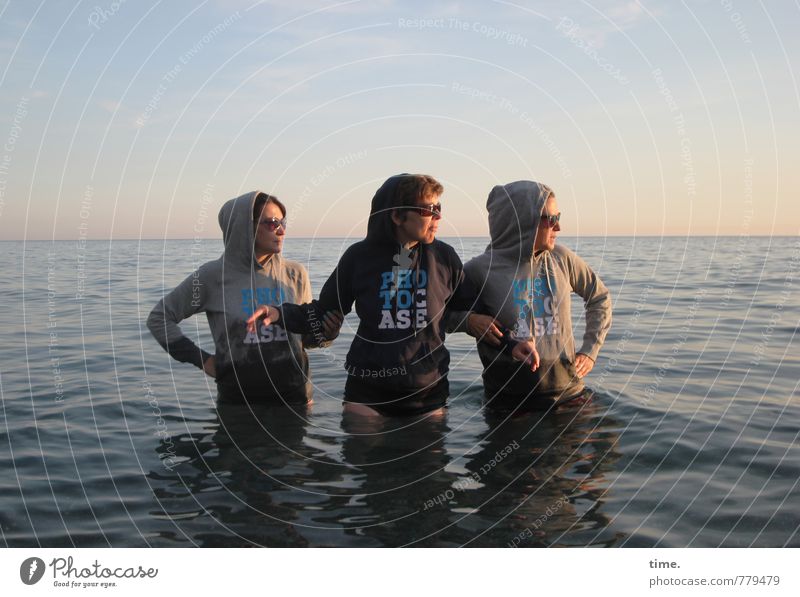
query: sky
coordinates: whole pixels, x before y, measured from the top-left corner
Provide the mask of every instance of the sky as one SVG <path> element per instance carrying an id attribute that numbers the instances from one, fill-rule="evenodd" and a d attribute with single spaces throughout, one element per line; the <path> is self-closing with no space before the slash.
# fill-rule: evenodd
<path id="1" fill-rule="evenodd" d="M 214 1 L 198 2 L 17 0 L 0 4 L 0 240 L 220 238 L 216 215 L 224 201 L 257 188 L 277 196 L 288 206 L 289 234 L 302 237 L 363 237 L 371 198 L 384 179 L 398 172 L 430 173 L 444 184 L 442 236 L 486 236 L 485 198 L 494 185 L 525 179 L 548 183 L 559 199 L 563 235 L 797 235 L 800 230 L 800 96 L 798 78 L 800 7 L 792 1 L 713 0 L 688 2 L 431 1 Z"/>

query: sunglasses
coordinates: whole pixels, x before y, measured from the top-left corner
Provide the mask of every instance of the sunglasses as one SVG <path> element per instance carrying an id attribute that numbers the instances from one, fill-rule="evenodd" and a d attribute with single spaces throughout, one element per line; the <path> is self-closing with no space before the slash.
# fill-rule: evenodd
<path id="1" fill-rule="evenodd" d="M 286 231 L 287 226 L 287 222 L 286 218 L 280 219 L 273 217 L 267 218 L 261 220 L 259 224 L 267 227 L 271 231 L 276 231 L 279 227 Z"/>
<path id="2" fill-rule="evenodd" d="M 432 204 L 423 206 L 406 207 L 402 208 L 407 211 L 414 211 L 419 215 L 423 217 L 433 217 L 437 219 L 442 218 L 442 207 L 441 203 Z"/>
<path id="3" fill-rule="evenodd" d="M 539 223 L 547 228 L 554 228 L 559 222 L 561 213 L 553 215 L 542 215 Z"/>

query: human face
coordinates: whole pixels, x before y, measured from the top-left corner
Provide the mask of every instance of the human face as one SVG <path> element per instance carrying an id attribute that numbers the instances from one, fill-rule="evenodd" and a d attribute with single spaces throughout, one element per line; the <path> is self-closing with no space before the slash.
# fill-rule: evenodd
<path id="1" fill-rule="evenodd" d="M 551 195 L 546 202 L 542 212 L 534 244 L 534 252 L 538 252 L 544 250 L 554 250 L 556 238 L 556 233 L 560 231 L 560 224 L 557 223 L 551 228 L 545 220 L 545 216 L 551 216 L 560 214 L 559 208 L 555 196 Z"/>
<path id="2" fill-rule="evenodd" d="M 427 244 L 432 243 L 438 230 L 439 222 L 441 218 L 440 214 L 434 214 L 432 210 L 423 210 L 424 215 L 417 210 L 405 209 L 397 209 L 393 215 L 393 220 L 397 226 L 396 233 L 398 242 L 405 244 L 420 242 Z M 428 208 L 440 202 L 440 196 L 430 195 L 414 205 Z"/>
<path id="3" fill-rule="evenodd" d="M 255 253 L 257 258 L 281 252 L 284 238 L 286 232 L 283 226 L 279 226 L 275 230 L 271 230 L 269 224 L 271 217 L 280 220 L 284 217 L 279 207 L 275 204 L 270 202 L 266 204 L 262 212 L 255 234 Z"/>

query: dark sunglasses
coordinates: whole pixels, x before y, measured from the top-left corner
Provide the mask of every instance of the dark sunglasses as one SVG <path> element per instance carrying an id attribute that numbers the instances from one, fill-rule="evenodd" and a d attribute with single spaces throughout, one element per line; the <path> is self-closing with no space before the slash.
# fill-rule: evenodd
<path id="1" fill-rule="evenodd" d="M 260 225 L 264 225 L 271 231 L 276 231 L 280 226 L 286 232 L 287 222 L 286 218 L 280 219 L 273 217 L 264 219 L 260 220 Z"/>
<path id="2" fill-rule="evenodd" d="M 407 211 L 413 211 L 423 217 L 433 217 L 439 219 L 442 215 L 442 207 L 441 203 L 437 203 L 424 206 L 404 207 L 403 209 Z"/>
<path id="3" fill-rule="evenodd" d="M 552 228 L 556 226 L 559 222 L 561 213 L 553 215 L 542 215 L 540 220 L 540 224 L 548 228 Z"/>

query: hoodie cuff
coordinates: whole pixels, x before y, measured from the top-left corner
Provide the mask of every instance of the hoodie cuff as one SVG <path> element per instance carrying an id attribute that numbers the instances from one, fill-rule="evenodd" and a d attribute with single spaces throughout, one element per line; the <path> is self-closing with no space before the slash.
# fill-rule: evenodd
<path id="1" fill-rule="evenodd" d="M 209 357 L 213 355 L 203 350 L 193 343 L 190 339 L 184 337 L 176 341 L 168 344 L 167 351 L 171 356 L 180 362 L 190 363 L 202 370 L 205 362 Z"/>
<path id="2" fill-rule="evenodd" d="M 514 348 L 520 342 L 512 337 L 510 329 L 501 326 L 502 337 L 500 338 L 501 344 L 500 351 L 507 354 L 507 355 L 511 356 Z"/>
<path id="3" fill-rule="evenodd" d="M 596 363 L 601 346 L 593 343 L 585 343 L 575 354 L 581 353 L 586 355 L 590 358 Z"/>

